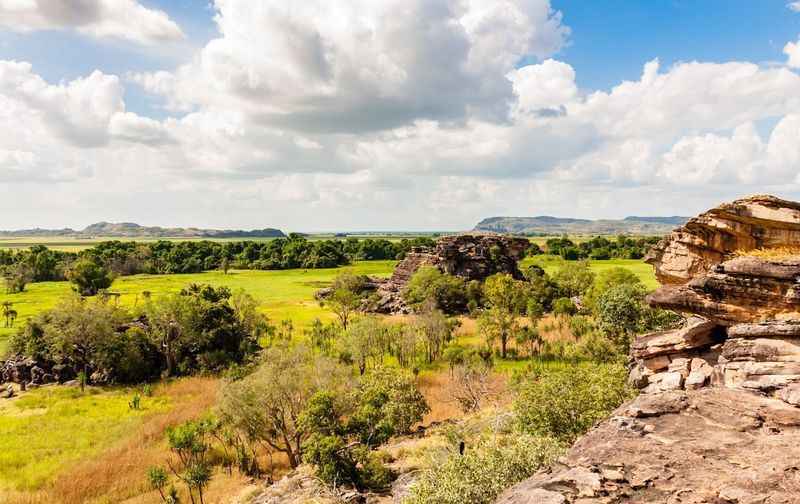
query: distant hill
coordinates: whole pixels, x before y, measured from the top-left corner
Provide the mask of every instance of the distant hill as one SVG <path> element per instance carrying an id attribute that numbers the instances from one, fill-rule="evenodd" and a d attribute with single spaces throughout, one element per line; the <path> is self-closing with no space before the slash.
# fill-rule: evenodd
<path id="1" fill-rule="evenodd" d="M 166 228 L 155 226 L 148 227 L 133 223 L 119 223 L 99 222 L 88 226 L 82 230 L 74 230 L 69 228 L 48 230 L 39 228 L 7 231 L 0 231 L 0 236 L 26 237 L 47 236 L 72 237 L 99 237 L 122 238 L 262 238 L 285 237 L 284 233 L 277 229 L 269 228 L 253 230 L 224 230 L 193 228 Z"/>
<path id="2" fill-rule="evenodd" d="M 476 231 L 520 234 L 525 235 L 557 235 L 561 234 L 584 235 L 613 235 L 618 234 L 641 235 L 662 235 L 685 223 L 690 218 L 681 216 L 661 217 L 646 217 L 632 216 L 619 220 L 595 220 L 568 218 L 561 218 L 549 216 L 537 216 L 535 217 L 493 217 L 482 220 L 474 227 Z"/>

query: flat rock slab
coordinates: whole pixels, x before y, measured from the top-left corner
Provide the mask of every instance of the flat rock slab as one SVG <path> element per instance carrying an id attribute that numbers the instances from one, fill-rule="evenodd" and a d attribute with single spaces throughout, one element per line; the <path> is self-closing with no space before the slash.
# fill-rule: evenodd
<path id="1" fill-rule="evenodd" d="M 707 388 L 695 391 L 642 395 L 617 410 L 613 416 L 579 439 L 557 466 L 544 471 L 508 490 L 496 502 L 500 504 L 534 503 L 540 494 L 554 500 L 553 495 L 537 493 L 539 489 L 560 494 L 565 499 L 540 502 L 591 503 L 758 503 L 797 503 L 800 492 L 800 410 L 775 399 L 766 398 L 749 392 L 715 388 Z M 594 480 L 580 488 L 570 482 L 576 473 L 599 478 L 599 486 Z M 548 483 L 564 480 L 568 483 L 559 488 Z"/>

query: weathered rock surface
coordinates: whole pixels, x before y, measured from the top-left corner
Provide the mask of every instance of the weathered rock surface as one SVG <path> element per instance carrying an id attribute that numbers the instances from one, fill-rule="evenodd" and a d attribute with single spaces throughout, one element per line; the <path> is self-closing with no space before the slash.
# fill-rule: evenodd
<path id="1" fill-rule="evenodd" d="M 612 416 L 580 439 L 556 465 L 508 490 L 497 500 L 497 504 L 572 503 L 690 503 L 754 503 L 771 504 L 800 502 L 800 467 L 798 460 L 800 437 L 800 410 L 781 401 L 751 393 L 721 388 L 706 388 L 696 391 L 641 395 L 631 403 L 620 407 Z"/>
<path id="2" fill-rule="evenodd" d="M 800 245 L 800 203 L 787 201 L 771 196 L 758 195 L 721 205 L 693 219 L 674 231 L 651 250 L 646 260 L 655 266 L 656 274 L 660 282 L 666 284 L 682 284 L 709 271 L 711 267 L 730 258 L 734 252 L 748 251 L 753 249 Z"/>
<path id="3" fill-rule="evenodd" d="M 648 302 L 654 306 L 699 315 L 723 325 L 757 322 L 782 316 L 799 316 L 800 300 L 800 257 L 790 257 L 782 259 L 764 259 L 756 257 L 739 257 L 714 266 L 706 273 L 682 285 L 669 285 L 659 288 L 648 297 Z"/>
<path id="4" fill-rule="evenodd" d="M 407 283 L 418 269 L 424 266 L 434 266 L 445 273 L 469 280 L 480 280 L 497 273 L 507 273 L 518 279 L 524 278 L 517 265 L 530 245 L 528 239 L 486 234 L 468 234 L 440 238 L 433 248 L 414 248 L 397 266 L 390 279 L 372 279 L 377 292 L 376 300 L 371 304 L 370 309 L 380 313 L 402 313 L 408 311 L 401 295 Z"/>
<path id="5" fill-rule="evenodd" d="M 64 365 L 53 365 L 50 363 L 38 362 L 31 358 L 19 355 L 12 355 L 0 364 L 0 382 L 24 384 L 29 385 L 41 385 L 55 382 L 62 383 L 75 377 L 77 375 L 71 367 Z"/>
<path id="6" fill-rule="evenodd" d="M 756 196 L 720 206 L 695 218 L 663 240 L 648 257 L 660 279 L 665 285 L 647 297 L 650 305 L 690 315 L 683 328 L 640 336 L 632 343 L 629 383 L 642 391 L 638 398 L 621 408 L 575 444 L 561 463 L 508 491 L 498 502 L 505 504 L 543 502 L 590 503 L 800 503 L 800 371 L 800 256 L 773 254 L 742 255 L 752 249 L 800 246 L 800 204 L 766 196 Z M 575 482 L 575 474 L 582 474 L 582 485 Z"/>

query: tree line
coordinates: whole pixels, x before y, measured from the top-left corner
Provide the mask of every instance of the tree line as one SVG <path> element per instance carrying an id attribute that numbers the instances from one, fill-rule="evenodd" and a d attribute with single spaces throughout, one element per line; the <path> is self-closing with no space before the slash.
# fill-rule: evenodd
<path id="1" fill-rule="evenodd" d="M 104 276 L 96 271 L 89 271 L 92 264 L 115 276 L 139 274 L 169 274 L 196 273 L 211 270 L 246 269 L 269 270 L 304 268 L 333 268 L 361 260 L 401 259 L 413 247 L 434 245 L 433 239 L 425 237 L 406 239 L 395 242 L 384 239 L 355 239 L 309 240 L 302 235 L 294 233 L 287 237 L 266 241 L 242 241 L 228 242 L 206 241 L 172 241 L 162 240 L 154 242 L 114 241 L 103 242 L 77 253 L 52 250 L 40 244 L 21 251 L 0 250 L 0 272 L 4 277 L 7 294 L 22 292 L 28 283 L 66 280 L 85 276 L 79 269 L 96 276 Z M 78 286 L 90 295 L 105 287 L 90 286 Z"/>
<path id="2" fill-rule="evenodd" d="M 661 237 L 630 237 L 621 235 L 612 240 L 600 235 L 579 243 L 578 244 L 566 236 L 547 239 L 544 249 L 537 244 L 533 243 L 529 251 L 530 256 L 544 253 L 559 256 L 566 260 L 579 260 L 590 259 L 597 260 L 620 259 L 640 259 L 644 257 L 650 248 L 659 241 Z"/>

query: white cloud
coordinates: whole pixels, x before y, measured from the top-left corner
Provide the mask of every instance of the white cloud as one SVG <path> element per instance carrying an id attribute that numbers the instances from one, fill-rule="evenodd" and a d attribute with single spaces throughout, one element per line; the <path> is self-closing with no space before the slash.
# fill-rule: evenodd
<path id="1" fill-rule="evenodd" d="M 643 65 L 641 76 L 604 91 L 579 90 L 575 68 L 552 57 L 565 42 L 568 30 L 546 0 L 476 0 L 305 2 L 290 7 L 276 0 L 253 3 L 219 0 L 216 4 L 220 35 L 174 72 L 128 73 L 124 82 L 166 97 L 166 109 L 176 116 L 159 121 L 132 113 L 125 106 L 123 81 L 99 71 L 69 82 L 47 83 L 26 62 L 0 62 L 0 180 L 15 183 L 12 196 L 0 200 L 0 229 L 14 215 L 14 225 L 75 224 L 61 219 L 124 219 L 163 224 L 256 227 L 278 225 L 301 230 L 356 228 L 465 228 L 489 214 L 555 214 L 598 217 L 638 213 L 695 213 L 710 202 L 749 192 L 800 193 L 800 76 L 788 67 L 761 66 L 741 60 L 724 63 L 685 62 L 663 69 L 657 59 Z M 46 200 L 40 211 L 11 212 L 33 197 Z M 50 222 L 20 222 L 38 215 L 50 216 Z M 534 55 L 540 62 L 516 68 Z"/>
<path id="2" fill-rule="evenodd" d="M 786 5 L 788 9 L 794 12 L 800 12 L 800 1 L 791 1 L 793 2 L 788 2 Z"/>
<path id="3" fill-rule="evenodd" d="M 83 34 L 98 38 L 118 38 L 145 44 L 151 44 L 182 39 L 184 35 L 179 26 L 162 11 L 145 7 L 135 0 L 0 0 L 0 27 L 14 31 L 23 32 L 46 30 L 74 29 Z"/>
<path id="4" fill-rule="evenodd" d="M 421 119 L 459 122 L 469 118 L 506 122 L 513 95 L 512 85 L 505 76 L 521 58 L 530 55 L 548 56 L 562 47 L 568 32 L 546 0 L 380 0 L 359 0 L 347 2 L 312 0 L 293 5 L 282 0 L 265 0 L 257 3 L 228 0 L 216 0 L 217 20 L 221 36 L 208 43 L 191 63 L 179 69 L 172 80 L 165 75 L 135 77 L 148 90 L 167 94 L 171 102 L 210 108 L 243 110 L 258 123 L 310 133 L 363 133 L 400 127 Z"/>
<path id="5" fill-rule="evenodd" d="M 783 53 L 787 56 L 787 60 L 786 65 L 792 68 L 800 68 L 800 41 L 796 42 L 789 42 L 785 45 L 783 49 Z"/>

